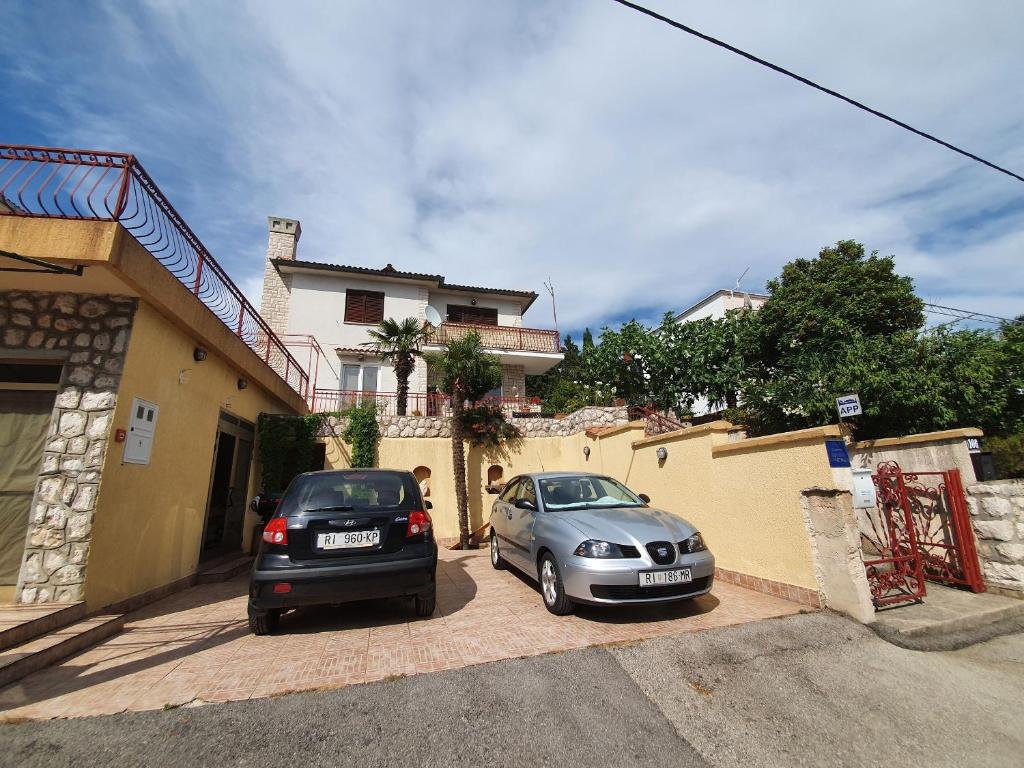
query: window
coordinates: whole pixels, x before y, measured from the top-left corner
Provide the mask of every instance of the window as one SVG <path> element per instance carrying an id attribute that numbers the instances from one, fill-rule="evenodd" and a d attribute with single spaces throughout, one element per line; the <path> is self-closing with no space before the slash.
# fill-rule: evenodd
<path id="1" fill-rule="evenodd" d="M 468 324 L 498 326 L 498 316 L 497 309 L 472 306 L 447 304 L 447 311 L 448 321 L 458 323 L 464 323 Z"/>
<path id="2" fill-rule="evenodd" d="M 384 302 L 385 294 L 381 292 L 350 289 L 346 290 L 345 323 L 370 324 L 376 324 L 382 321 L 384 316 Z"/>
<path id="3" fill-rule="evenodd" d="M 514 499 L 521 481 L 518 479 L 513 479 L 503 490 L 499 497 L 500 500 L 507 503 L 511 503 Z"/>
<path id="4" fill-rule="evenodd" d="M 559 509 L 573 507 L 582 508 L 631 507 L 643 506 L 643 502 L 627 488 L 611 478 L 598 476 L 563 476 L 565 477 L 546 478 L 541 481 L 541 491 L 546 509 Z"/>
<path id="5" fill-rule="evenodd" d="M 516 497 L 517 500 L 523 499 L 529 501 L 535 507 L 537 507 L 537 496 L 533 481 L 529 478 L 524 478 L 519 487 Z"/>
<path id="6" fill-rule="evenodd" d="M 352 364 L 344 364 L 342 370 L 341 389 L 346 392 L 367 392 L 374 393 L 378 391 L 379 366 L 363 366 Z"/>

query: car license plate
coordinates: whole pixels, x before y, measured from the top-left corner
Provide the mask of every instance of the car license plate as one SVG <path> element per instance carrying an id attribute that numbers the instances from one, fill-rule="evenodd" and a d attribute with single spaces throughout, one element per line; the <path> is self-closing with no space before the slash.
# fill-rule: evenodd
<path id="1" fill-rule="evenodd" d="M 380 542 L 380 529 L 368 529 L 370 530 L 323 533 L 317 535 L 317 547 L 322 550 L 329 550 L 377 546 Z"/>
<path id="2" fill-rule="evenodd" d="M 644 571 L 639 573 L 639 586 L 644 587 L 677 584 L 691 582 L 692 580 L 690 568 L 681 569 L 654 571 Z"/>

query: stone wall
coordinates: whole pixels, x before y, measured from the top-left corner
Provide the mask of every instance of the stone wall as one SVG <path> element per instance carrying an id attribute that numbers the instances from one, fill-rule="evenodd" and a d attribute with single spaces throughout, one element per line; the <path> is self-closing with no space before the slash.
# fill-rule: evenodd
<path id="1" fill-rule="evenodd" d="M 516 417 L 511 420 L 520 430 L 524 437 L 544 437 L 567 436 L 593 428 L 620 426 L 628 423 L 628 408 L 624 407 L 586 407 L 578 410 L 561 419 L 538 417 Z"/>
<path id="2" fill-rule="evenodd" d="M 628 423 L 627 407 L 585 407 L 561 419 L 546 417 L 514 417 L 510 420 L 521 432 L 524 437 L 558 437 L 567 436 L 593 428 L 617 426 Z M 378 420 L 382 437 L 394 438 L 435 437 L 450 437 L 450 421 L 448 417 L 436 417 L 381 415 Z M 324 434 L 339 434 L 344 430 L 345 420 L 330 417 Z"/>
<path id="3" fill-rule="evenodd" d="M 30 514 L 26 545 L 19 578 L 20 601 L 24 603 L 55 601 L 69 602 L 81 599 L 102 468 L 137 300 L 127 297 L 62 293 L 0 292 L 0 353 L 7 349 L 23 352 L 51 351 L 68 356 L 56 396 L 55 406 Z"/>
<path id="4" fill-rule="evenodd" d="M 526 398 L 526 378 L 524 366 L 520 365 L 502 365 L 502 397 L 507 398 Z"/>
<path id="5" fill-rule="evenodd" d="M 281 275 L 271 261 L 273 259 L 295 259 L 298 241 L 301 236 L 301 227 L 298 221 L 276 217 L 268 217 L 268 248 L 264 275 L 260 314 L 277 335 L 287 333 L 290 307 L 291 275 Z"/>
<path id="6" fill-rule="evenodd" d="M 977 541 L 977 547 L 986 583 L 1004 590 L 1024 594 L 1024 479 L 971 485 L 967 489 L 967 500 Z"/>

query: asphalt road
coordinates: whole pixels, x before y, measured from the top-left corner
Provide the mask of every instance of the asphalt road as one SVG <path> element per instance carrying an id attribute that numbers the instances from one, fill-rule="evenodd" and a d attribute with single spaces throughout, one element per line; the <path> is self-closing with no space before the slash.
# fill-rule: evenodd
<path id="1" fill-rule="evenodd" d="M 1021 766 L 1024 738 L 1019 725 L 1020 702 L 1024 701 L 1024 634 L 1015 634 L 953 652 L 926 653 L 893 647 L 863 627 L 833 615 L 818 613 L 604 649 L 591 649 L 502 662 L 331 691 L 168 711 L 0 726 L 0 766 L 329 766 L 673 766 L 871 766 L 876 765 Z"/>

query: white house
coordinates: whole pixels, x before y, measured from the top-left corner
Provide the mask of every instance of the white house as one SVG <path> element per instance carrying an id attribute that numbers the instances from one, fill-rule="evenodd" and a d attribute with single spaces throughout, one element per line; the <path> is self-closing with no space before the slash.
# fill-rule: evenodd
<path id="1" fill-rule="evenodd" d="M 719 319 L 724 318 L 728 311 L 738 309 L 760 309 L 769 297 L 763 294 L 744 292 L 736 290 L 718 290 L 707 296 L 681 312 L 675 317 L 678 322 L 685 322 L 708 318 Z"/>
<path id="2" fill-rule="evenodd" d="M 488 351 L 500 357 L 504 371 L 502 386 L 489 395 L 515 406 L 528 400 L 525 377 L 545 372 L 562 360 L 558 331 L 523 327 L 523 315 L 538 297 L 531 291 L 450 284 L 443 275 L 401 271 L 388 264 L 379 269 L 298 260 L 296 256 L 301 230 L 299 221 L 269 216 L 268 252 L 265 268 L 261 314 L 299 360 L 308 366 L 316 384 L 314 410 L 333 410 L 373 392 L 378 404 L 392 407 L 397 384 L 393 369 L 362 345 L 370 339 L 368 333 L 384 318 L 404 319 L 410 317 L 436 326 L 426 350 L 440 350 L 447 340 L 476 329 Z M 410 380 L 409 413 L 428 415 L 436 411 L 439 398 L 427 396 L 433 386 L 427 364 L 420 359 Z"/>

